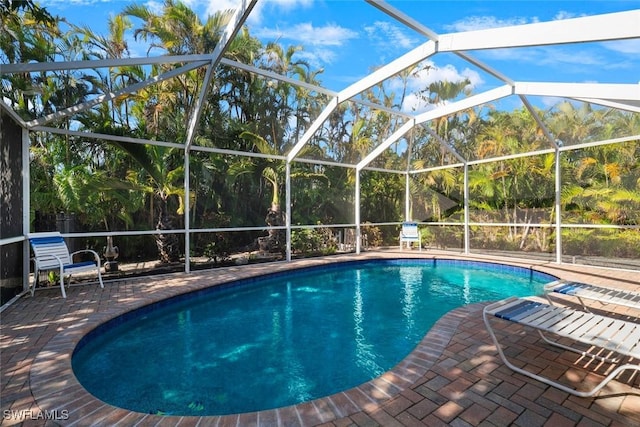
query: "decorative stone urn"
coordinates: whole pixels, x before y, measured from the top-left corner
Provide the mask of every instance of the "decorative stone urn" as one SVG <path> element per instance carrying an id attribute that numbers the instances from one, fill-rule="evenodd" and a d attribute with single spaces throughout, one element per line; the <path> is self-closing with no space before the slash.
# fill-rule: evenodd
<path id="1" fill-rule="evenodd" d="M 104 256 L 106 260 L 104 267 L 106 272 L 118 271 L 118 264 L 116 260 L 119 255 L 119 251 L 118 247 L 113 245 L 113 240 L 112 236 L 107 236 L 107 245 L 104 249 Z"/>

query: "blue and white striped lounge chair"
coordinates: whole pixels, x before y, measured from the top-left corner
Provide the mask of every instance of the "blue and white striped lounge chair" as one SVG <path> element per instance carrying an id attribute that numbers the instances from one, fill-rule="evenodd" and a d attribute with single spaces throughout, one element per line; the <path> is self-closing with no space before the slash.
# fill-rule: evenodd
<path id="1" fill-rule="evenodd" d="M 586 397 L 594 395 L 621 372 L 627 370 L 640 370 L 640 323 L 632 322 L 601 315 L 548 304 L 528 299 L 511 297 L 486 306 L 483 311 L 484 322 L 502 360 L 512 370 L 579 397 Z M 598 384 L 590 390 L 581 391 L 524 369 L 515 365 L 508 360 L 491 326 L 491 320 L 500 319 L 520 324 L 538 331 L 541 337 L 549 344 L 589 357 L 616 365 L 614 369 Z M 583 350 L 557 342 L 552 337 L 568 338 L 575 343 L 585 344 L 590 350 Z M 604 357 L 597 353 L 598 348 L 609 352 L 610 357 Z"/>
<path id="2" fill-rule="evenodd" d="M 95 251 L 87 249 L 69 253 L 67 245 L 60 233 L 55 232 L 29 234 L 29 239 L 34 255 L 32 259 L 34 263 L 34 273 L 35 277 L 31 289 L 31 295 L 33 296 L 37 285 L 40 272 L 49 271 L 57 271 L 59 275 L 60 287 L 63 298 L 67 298 L 64 286 L 64 280 L 65 276 L 69 278 L 73 274 L 86 271 L 96 271 L 101 288 L 105 288 L 101 276 L 101 263 L 99 255 Z M 73 262 L 73 256 L 81 253 L 90 253 L 93 257 L 94 261 Z"/>
<path id="3" fill-rule="evenodd" d="M 545 285 L 544 290 L 546 296 L 550 303 L 553 304 L 551 296 L 554 294 L 570 296 L 577 298 L 585 310 L 590 311 L 584 300 L 590 300 L 599 302 L 603 306 L 611 305 L 628 307 L 640 310 L 640 293 L 618 289 L 608 288 L 578 282 L 559 280 Z"/>

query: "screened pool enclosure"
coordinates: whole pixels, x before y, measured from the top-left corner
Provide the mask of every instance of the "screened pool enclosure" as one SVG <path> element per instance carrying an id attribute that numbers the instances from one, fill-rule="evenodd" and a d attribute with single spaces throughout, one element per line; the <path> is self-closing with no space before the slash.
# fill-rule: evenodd
<path id="1" fill-rule="evenodd" d="M 618 65 L 636 67 L 640 34 L 640 10 L 439 34 L 404 10 L 410 2 L 364 1 L 356 7 L 373 8 L 379 16 L 422 40 L 410 48 L 397 47 L 395 58 L 383 64 L 370 64 L 372 72 L 336 91 L 321 85 L 322 69 L 302 60 L 301 48 L 261 42 L 250 34 L 246 21 L 259 1 L 241 1 L 236 10 L 217 13 L 215 32 L 210 21 L 188 29 L 180 43 L 170 42 L 130 8 L 126 11 L 138 33 L 146 32 L 146 56 L 135 57 L 112 41 L 78 30 L 75 41 L 90 40 L 85 49 L 44 38 L 55 47 L 37 59 L 7 51 L 19 41 L 8 42 L 0 69 L 2 78 L 1 277 L 3 288 L 26 288 L 30 270 L 27 234 L 37 231 L 60 230 L 72 246 L 100 251 L 118 247 L 110 275 L 171 270 L 188 271 L 212 266 L 398 247 L 398 232 L 403 221 L 418 222 L 424 249 L 489 254 L 640 270 L 640 67 L 632 81 L 619 81 L 612 63 L 610 81 L 594 82 L 585 68 L 577 81 L 559 72 L 555 81 L 536 81 L 534 67 L 546 67 L 541 55 L 526 75 L 508 75 L 500 55 L 559 54 L 564 46 L 630 46 L 616 51 L 623 57 Z M 177 39 L 181 35 L 167 10 L 187 10 L 181 3 L 169 1 L 157 16 L 167 19 Z M 457 64 L 464 74 L 448 81 L 445 64 Z"/>

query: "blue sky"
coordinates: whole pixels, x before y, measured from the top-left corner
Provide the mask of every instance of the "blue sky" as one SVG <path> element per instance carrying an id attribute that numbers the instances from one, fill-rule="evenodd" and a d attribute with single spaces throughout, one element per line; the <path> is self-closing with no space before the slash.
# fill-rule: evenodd
<path id="1" fill-rule="evenodd" d="M 426 41 L 425 37 L 404 26 L 362 0 L 260 0 L 247 23 L 251 33 L 265 42 L 276 40 L 285 45 L 303 45 L 306 49 L 299 55 L 314 66 L 325 70 L 320 76 L 324 87 L 338 91 L 362 78 L 375 67 L 383 65 Z M 472 56 L 486 63 L 516 81 L 558 81 L 616 83 L 640 83 L 640 40 L 630 40 L 549 47 L 470 52 Z M 390 5 L 412 17 L 438 34 L 560 19 L 630 10 L 640 8 L 640 0 L 612 1 L 544 1 L 478 1 L 388 0 Z M 99 33 L 106 33 L 108 16 L 119 13 L 131 1 L 119 0 L 48 0 L 41 3 L 52 13 L 64 17 L 71 23 L 89 26 Z M 414 87 L 422 87 L 432 81 L 444 78 L 455 81 L 465 77 L 470 79 L 476 93 L 498 85 L 495 79 L 452 54 L 439 54 L 429 59 L 430 70 L 415 76 Z M 221 9 L 234 8 L 237 0 L 184 0 L 204 20 L 207 15 Z M 146 51 L 131 39 L 129 47 L 133 56 L 142 56 Z M 163 1 L 141 1 L 137 3 L 159 8 Z"/>

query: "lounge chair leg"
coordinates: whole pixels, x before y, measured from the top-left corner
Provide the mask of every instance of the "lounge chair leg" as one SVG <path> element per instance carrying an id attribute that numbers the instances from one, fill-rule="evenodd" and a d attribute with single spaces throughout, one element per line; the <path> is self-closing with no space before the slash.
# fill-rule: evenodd
<path id="1" fill-rule="evenodd" d="M 33 298 L 35 291 L 37 284 L 38 286 L 39 280 L 39 271 L 35 271 L 34 274 L 34 280 L 31 286 L 31 295 Z"/>
<path id="2" fill-rule="evenodd" d="M 66 293 L 64 287 L 64 277 L 63 270 L 61 267 L 60 272 L 60 285 L 62 296 L 62 297 L 66 299 Z"/>
<path id="3" fill-rule="evenodd" d="M 105 289 L 104 288 L 103 280 L 101 276 L 100 267 L 98 267 L 98 277 L 101 288 Z"/>

